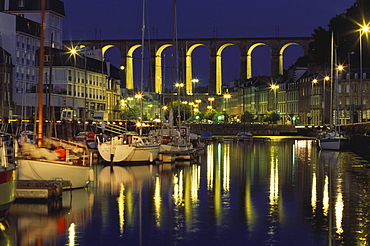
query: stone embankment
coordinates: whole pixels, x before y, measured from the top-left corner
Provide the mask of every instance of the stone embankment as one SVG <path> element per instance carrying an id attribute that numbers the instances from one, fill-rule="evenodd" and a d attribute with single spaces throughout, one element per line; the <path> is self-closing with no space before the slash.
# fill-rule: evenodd
<path id="1" fill-rule="evenodd" d="M 279 125 L 269 124 L 271 125 L 263 124 L 192 124 L 188 125 L 193 133 L 200 134 L 204 131 L 208 131 L 212 133 L 212 135 L 235 135 L 240 132 L 248 131 L 252 133 L 253 135 L 258 136 L 265 136 L 270 135 L 268 136 L 291 135 L 301 135 L 297 129 L 292 125 Z"/>

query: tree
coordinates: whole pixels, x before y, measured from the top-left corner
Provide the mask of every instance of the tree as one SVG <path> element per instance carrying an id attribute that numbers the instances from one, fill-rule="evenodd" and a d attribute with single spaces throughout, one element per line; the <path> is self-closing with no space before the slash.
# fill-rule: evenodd
<path id="1" fill-rule="evenodd" d="M 265 122 L 272 123 L 272 124 L 276 124 L 279 119 L 280 121 L 280 114 L 278 114 L 276 110 L 272 110 L 274 111 L 267 111 L 266 114 Z"/>
<path id="2" fill-rule="evenodd" d="M 241 122 L 246 123 L 254 122 L 253 121 L 254 119 L 254 115 L 248 111 L 245 111 L 241 117 Z"/>
<path id="3" fill-rule="evenodd" d="M 191 115 L 191 107 L 187 104 L 180 103 L 180 110 L 181 120 L 183 121 L 188 119 Z M 173 111 L 174 120 L 177 118 L 178 114 L 178 102 L 177 100 L 172 102 L 167 105 L 166 104 L 167 108 L 164 113 L 165 116 L 168 120 L 170 110 L 172 107 Z M 185 118 L 184 116 L 185 113 Z"/>
<path id="4" fill-rule="evenodd" d="M 214 109 L 210 109 L 212 110 L 209 110 L 204 113 L 204 118 L 207 120 L 211 120 L 212 122 L 214 117 L 217 113 L 218 112 Z"/>
<path id="5" fill-rule="evenodd" d="M 131 107 L 125 106 L 121 112 L 120 115 L 122 119 L 126 120 L 138 120 L 140 113 L 140 107 L 138 105 L 134 105 Z"/>
<path id="6" fill-rule="evenodd" d="M 343 13 L 337 15 L 331 19 L 328 25 L 328 30 L 320 27 L 314 30 L 314 34 L 312 34 L 315 40 L 311 43 L 309 47 L 310 61 L 320 65 L 328 67 L 330 63 L 330 48 L 331 50 L 330 42 L 332 33 L 334 34 L 335 44 L 337 48 L 338 59 L 339 63 L 347 62 L 348 56 L 348 52 L 355 51 L 352 59 L 351 57 L 351 67 L 359 67 L 359 40 L 360 32 L 359 34 L 360 25 L 368 24 L 370 21 L 370 0 L 357 0 L 354 4 Z M 363 67 L 370 67 L 370 51 L 368 45 L 363 45 Z M 367 37 L 367 33 L 363 38 Z"/>

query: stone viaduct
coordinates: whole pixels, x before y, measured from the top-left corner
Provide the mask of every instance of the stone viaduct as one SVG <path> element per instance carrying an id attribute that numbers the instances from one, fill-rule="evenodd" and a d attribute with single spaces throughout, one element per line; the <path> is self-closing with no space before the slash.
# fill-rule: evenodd
<path id="1" fill-rule="evenodd" d="M 180 73 L 186 73 L 181 77 L 185 78 L 185 87 L 188 95 L 193 95 L 192 68 L 192 53 L 197 47 L 202 46 L 207 47 L 210 53 L 209 95 L 221 95 L 222 91 L 222 53 L 225 48 L 231 45 L 237 46 L 240 51 L 240 79 L 247 79 L 252 77 L 252 54 L 254 49 L 261 45 L 267 46 L 271 52 L 271 76 L 275 77 L 283 74 L 283 70 L 284 50 L 291 45 L 299 45 L 306 56 L 308 53 L 308 47 L 313 38 L 309 37 L 275 37 L 273 38 L 214 38 L 192 39 L 177 39 L 175 43 L 178 59 L 178 66 Z M 151 71 L 153 71 L 149 76 L 149 90 L 162 95 L 162 54 L 165 49 L 173 46 L 173 39 L 161 39 L 149 40 L 132 39 L 130 40 L 87 40 L 82 43 L 91 50 L 99 51 L 98 57 L 101 59 L 109 48 L 116 47 L 120 50 L 120 65 L 124 66 L 125 72 L 120 73 L 123 82 L 123 86 L 128 89 L 134 89 L 133 62 L 133 54 L 136 49 L 144 45 L 149 50 Z M 69 45 L 77 46 L 82 44 L 81 41 L 69 41 L 64 44 Z"/>

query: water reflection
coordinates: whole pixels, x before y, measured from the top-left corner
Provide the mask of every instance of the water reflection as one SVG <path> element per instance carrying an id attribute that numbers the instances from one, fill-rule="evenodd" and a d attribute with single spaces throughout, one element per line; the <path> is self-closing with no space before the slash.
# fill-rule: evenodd
<path id="1" fill-rule="evenodd" d="M 369 163 L 350 152 L 319 151 L 314 141 L 276 138 L 264 143 L 238 143 L 234 142 L 216 143 L 207 146 L 199 164 L 190 163 L 131 166 L 96 167 L 98 175 L 89 190 L 75 190 L 71 198 L 67 192 L 62 204 L 15 204 L 11 211 L 11 217 L 15 223 L 19 242 L 23 245 L 78 245 L 169 245 L 186 244 L 199 245 L 205 242 L 216 245 L 248 243 L 254 245 L 313 245 L 366 244 L 369 233 L 368 218 L 370 201 L 367 195 L 369 173 L 367 167 Z"/>
<path id="2" fill-rule="evenodd" d="M 70 245 L 74 245 L 76 234 L 83 233 L 86 225 L 91 219 L 92 207 L 94 198 L 94 194 L 84 189 L 77 190 L 69 191 L 64 192 L 62 198 L 49 203 L 41 203 L 18 202 L 12 205 L 10 212 L 13 220 L 17 227 L 18 245 L 55 245 L 58 238 L 66 234 L 68 234 Z M 72 228 L 74 228 L 74 234 L 71 233 Z"/>
<path id="3" fill-rule="evenodd" d="M 13 246 L 17 245 L 17 243 L 16 230 L 13 221 L 9 218 L 2 218 L 4 219 L 0 219 L 0 245 L 9 246 Z"/>

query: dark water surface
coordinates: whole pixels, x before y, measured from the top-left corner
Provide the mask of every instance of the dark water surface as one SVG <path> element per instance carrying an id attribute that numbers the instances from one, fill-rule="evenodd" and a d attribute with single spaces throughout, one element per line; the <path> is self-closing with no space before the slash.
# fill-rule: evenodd
<path id="1" fill-rule="evenodd" d="M 240 143 L 232 142 L 216 143 L 208 145 L 197 164 L 181 163 L 162 165 L 116 166 L 112 169 L 101 165 L 96 165 L 96 180 L 87 188 L 64 193 L 62 201 L 57 201 L 51 204 L 15 203 L 10 213 L 7 230 L 0 226 L 0 245 L 5 236 L 9 238 L 8 242 L 17 241 L 19 245 L 197 245 L 367 245 L 370 241 L 369 231 L 370 223 L 369 163 L 351 152 L 318 151 L 315 141 L 274 138 L 270 141 L 263 143 Z"/>

